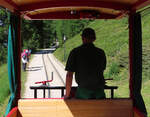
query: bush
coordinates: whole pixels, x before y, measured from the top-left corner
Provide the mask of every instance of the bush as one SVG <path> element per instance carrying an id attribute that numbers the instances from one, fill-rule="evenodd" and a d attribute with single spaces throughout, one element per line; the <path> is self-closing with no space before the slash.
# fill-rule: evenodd
<path id="1" fill-rule="evenodd" d="M 108 75 L 109 77 L 118 76 L 120 69 L 119 71 L 119 67 L 117 63 L 113 62 L 110 67 L 108 73 Z M 116 79 L 115 77 L 114 79 Z"/>
<path id="2" fill-rule="evenodd" d="M 7 48 L 4 48 L 1 44 L 0 47 L 0 51 L 1 49 L 0 54 L 0 65 L 4 63 L 6 63 L 7 59 Z"/>
<path id="3" fill-rule="evenodd" d="M 39 47 L 38 40 L 34 39 L 31 39 L 25 42 L 24 43 L 24 47 L 22 48 L 27 49 L 31 49 L 33 53 L 36 49 L 40 48 Z"/>

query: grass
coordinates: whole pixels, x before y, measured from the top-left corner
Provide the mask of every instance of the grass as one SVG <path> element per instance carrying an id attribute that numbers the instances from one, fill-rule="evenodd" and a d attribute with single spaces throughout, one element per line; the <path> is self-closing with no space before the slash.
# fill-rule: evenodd
<path id="1" fill-rule="evenodd" d="M 3 102 L 2 104 L 1 102 L 0 109 L 0 117 L 4 117 L 3 116 L 5 113 L 6 108 L 9 100 L 9 96 L 6 98 L 5 99 Z"/>
<path id="2" fill-rule="evenodd" d="M 25 84 L 27 80 L 27 72 L 24 72 L 23 69 L 21 69 L 21 96 L 23 96 L 24 92 L 25 92 Z M 33 55 L 31 54 L 30 58 L 29 65 L 33 58 Z M 27 64 L 28 65 L 28 64 Z M 22 66 L 21 66 L 22 67 Z M 28 66 L 27 66 L 28 67 Z"/>
<path id="3" fill-rule="evenodd" d="M 21 69 L 21 98 L 23 96 L 25 89 L 25 83 L 27 79 L 27 73 L 25 72 Z M 21 67 L 22 67 L 22 66 L 21 65 Z"/>
<path id="4" fill-rule="evenodd" d="M 150 80 L 148 80 L 148 81 L 143 83 L 142 90 L 143 100 L 144 98 L 145 103 L 148 113 L 148 117 L 150 117 Z"/>
<path id="5" fill-rule="evenodd" d="M 87 26 L 93 28 L 96 32 L 97 39 L 94 43 L 96 46 L 101 48 L 105 51 L 107 58 L 107 68 L 105 71 L 104 75 L 107 79 L 109 77 L 114 79 L 113 81 L 109 81 L 107 85 L 114 85 L 119 87 L 115 92 L 115 97 L 129 97 L 129 68 L 128 70 L 129 65 L 128 52 L 129 54 L 128 47 L 128 31 L 129 33 L 128 26 L 128 19 L 124 18 L 126 19 L 118 20 L 95 20 Z M 142 93 L 148 113 L 149 116 L 150 114 L 150 64 L 150 45 L 149 47 L 150 41 L 150 35 L 149 30 L 150 20 L 150 14 L 145 17 L 144 15 L 142 18 L 142 25 L 143 41 L 142 39 L 143 47 L 143 73 Z M 74 48 L 80 45 L 81 45 L 81 38 L 79 33 L 78 35 L 77 35 L 71 39 L 67 40 L 65 44 L 65 51 L 66 59 L 64 62 L 64 46 L 57 49 L 54 54 L 57 58 L 65 64 L 70 51 Z"/>
<path id="6" fill-rule="evenodd" d="M 4 65 L 0 66 L 1 71 L 0 72 L 0 87 L 1 85 L 0 92 L 0 117 L 1 117 L 5 114 L 5 110 L 7 106 L 10 94 L 9 87 L 8 75 L 7 64 L 2 64 Z M 25 94 L 24 93 L 25 87 L 25 85 L 27 74 L 25 71 L 24 73 L 22 69 L 21 72 L 21 85 L 22 83 L 21 88 L 21 95 Z M 32 60 L 32 57 L 31 58 Z"/>
<path id="7" fill-rule="evenodd" d="M 9 93 L 10 95 L 9 88 L 9 83 L 8 78 L 8 74 L 5 74 L 8 72 L 7 68 L 7 64 L 3 64 L 5 65 L 0 66 L 1 71 L 0 72 L 0 106 L 2 104 L 6 97 L 8 97 Z"/>
<path id="8" fill-rule="evenodd" d="M 4 115 L 6 107 L 8 102 L 8 98 L 10 94 L 9 87 L 8 74 L 7 75 L 8 71 L 7 68 L 7 64 L 4 64 L 0 66 L 0 117 L 2 117 Z"/>

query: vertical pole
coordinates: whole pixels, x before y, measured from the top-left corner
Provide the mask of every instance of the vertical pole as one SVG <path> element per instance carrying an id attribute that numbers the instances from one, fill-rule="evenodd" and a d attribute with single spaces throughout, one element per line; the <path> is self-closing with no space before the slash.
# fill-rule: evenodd
<path id="1" fill-rule="evenodd" d="M 130 77 L 129 81 L 130 79 L 129 84 L 130 94 L 130 98 L 134 99 L 133 98 L 133 84 L 132 86 L 133 82 L 133 46 L 132 48 L 133 43 L 132 45 L 133 39 L 133 16 L 131 12 L 129 15 L 129 79 Z"/>
<path id="2" fill-rule="evenodd" d="M 142 34 L 141 19 L 141 15 L 139 13 L 131 12 L 129 15 L 129 51 L 130 69 L 130 85 L 129 83 L 130 91 L 130 97 L 133 101 L 133 106 L 141 111 L 143 115 L 147 115 L 147 113 L 145 105 L 141 94 L 142 82 Z"/>
<path id="3" fill-rule="evenodd" d="M 65 96 L 64 95 L 64 89 L 61 89 L 61 97 Z"/>
<path id="4" fill-rule="evenodd" d="M 65 61 L 66 52 L 65 47 L 65 41 L 64 43 L 64 63 Z"/>
<path id="5" fill-rule="evenodd" d="M 37 89 L 34 89 L 34 98 L 37 98 Z"/>
<path id="6" fill-rule="evenodd" d="M 43 90 L 43 98 L 45 98 L 45 87 Z"/>
<path id="7" fill-rule="evenodd" d="M 66 38 L 64 34 L 63 33 L 63 37 L 64 47 L 64 61 L 65 63 L 66 55 L 66 49 L 65 44 Z"/>
<path id="8" fill-rule="evenodd" d="M 18 23 L 18 38 L 17 43 L 18 41 L 18 45 L 17 50 L 18 48 L 17 55 L 18 55 L 17 62 L 18 68 L 17 72 L 18 78 L 18 83 L 17 92 L 18 90 L 17 96 L 17 100 L 20 99 L 21 95 L 21 17 L 19 13 L 19 15 L 18 18 L 19 16 Z"/>
<path id="9" fill-rule="evenodd" d="M 113 99 L 114 95 L 114 89 L 111 89 L 111 99 Z"/>

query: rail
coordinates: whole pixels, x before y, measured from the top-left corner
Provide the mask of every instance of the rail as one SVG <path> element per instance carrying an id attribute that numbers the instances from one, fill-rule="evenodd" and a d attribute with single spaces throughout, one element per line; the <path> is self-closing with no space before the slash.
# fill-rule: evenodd
<path id="1" fill-rule="evenodd" d="M 45 90 L 61 90 L 61 97 L 65 96 L 64 95 L 64 93 L 65 87 L 63 86 L 52 86 L 43 85 L 39 86 L 30 86 L 30 89 L 33 90 L 34 90 L 34 98 L 37 98 L 37 90 L 43 90 L 43 98 L 45 98 Z M 114 90 L 119 88 L 116 86 L 107 86 L 107 85 L 103 88 L 106 90 L 110 90 L 111 98 L 112 100 L 114 97 Z M 72 87 L 72 89 L 76 89 L 78 87 Z"/>

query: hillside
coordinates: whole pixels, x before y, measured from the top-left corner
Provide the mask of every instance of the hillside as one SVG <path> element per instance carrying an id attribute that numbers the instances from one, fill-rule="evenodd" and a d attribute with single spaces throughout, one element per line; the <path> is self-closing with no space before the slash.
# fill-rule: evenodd
<path id="1" fill-rule="evenodd" d="M 115 97 L 129 97 L 129 88 L 128 79 L 129 81 L 128 66 L 129 66 L 128 59 L 128 20 L 129 19 L 126 18 L 119 20 L 96 20 L 90 23 L 87 27 L 90 27 L 96 30 L 97 40 L 95 41 L 95 45 L 100 48 L 104 49 L 105 52 L 107 57 L 107 68 L 105 71 L 105 78 L 113 78 L 114 80 L 108 82 L 108 85 L 115 85 L 119 87 L 117 91 L 115 93 Z M 143 81 L 142 88 L 143 86 L 142 92 L 143 96 L 147 109 L 148 113 L 150 113 L 150 92 L 149 94 L 150 86 L 150 69 L 150 40 L 150 33 L 149 35 L 150 30 L 149 25 L 150 27 L 150 14 L 148 14 L 142 16 L 142 24 L 143 30 L 142 28 L 143 36 Z M 79 34 L 74 37 L 73 38 L 66 41 L 65 45 L 62 45 L 64 46 L 59 48 L 55 51 L 54 55 L 65 64 L 66 60 L 71 49 L 80 45 L 81 43 L 81 39 L 80 34 Z"/>

